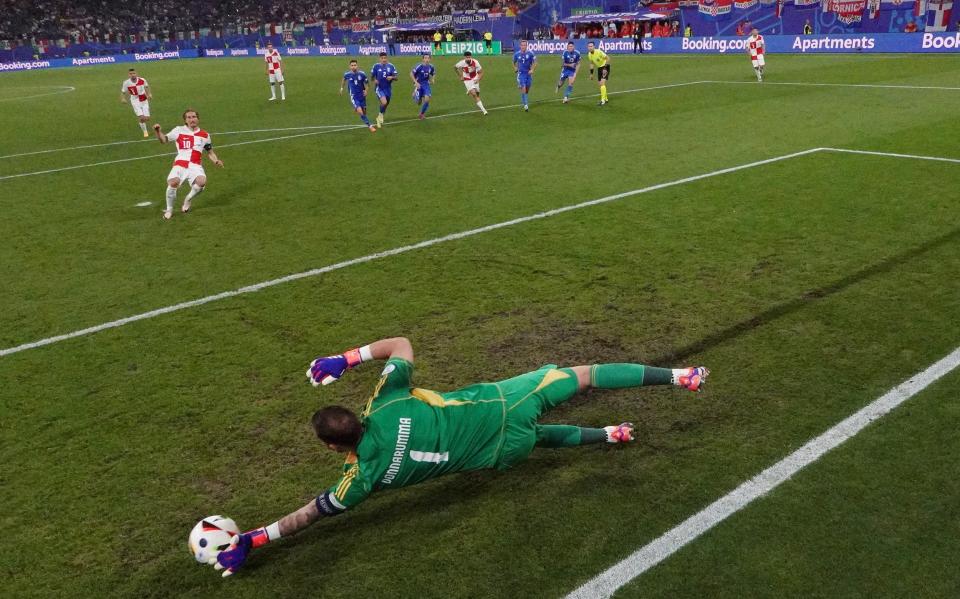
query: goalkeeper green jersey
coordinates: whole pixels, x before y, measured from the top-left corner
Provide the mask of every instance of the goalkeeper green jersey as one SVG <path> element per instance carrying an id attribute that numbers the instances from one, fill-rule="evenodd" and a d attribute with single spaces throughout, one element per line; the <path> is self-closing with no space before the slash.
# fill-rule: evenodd
<path id="1" fill-rule="evenodd" d="M 373 491 L 406 486 L 452 472 L 488 468 L 506 469 L 523 460 L 533 450 L 537 436 L 537 419 L 547 410 L 571 398 L 578 389 L 577 375 L 570 369 L 546 365 L 535 371 L 494 383 L 482 383 L 445 393 L 411 387 L 413 364 L 402 359 L 391 359 L 387 363 L 377 386 L 363 413 L 364 433 L 355 453 L 348 455 L 341 478 L 325 496 L 333 510 L 349 509 L 360 503 Z"/>
<path id="2" fill-rule="evenodd" d="M 497 384 L 491 383 L 474 385 L 447 393 L 442 393 L 411 387 L 413 365 L 406 360 L 395 358 L 388 361 L 379 382 L 362 415 L 364 433 L 355 453 L 349 455 L 344 466 L 343 477 L 329 490 L 337 502 L 349 509 L 363 501 L 371 492 L 388 488 L 399 488 L 452 472 L 485 468 L 493 466 L 503 443 L 506 418 L 506 402 Z"/>

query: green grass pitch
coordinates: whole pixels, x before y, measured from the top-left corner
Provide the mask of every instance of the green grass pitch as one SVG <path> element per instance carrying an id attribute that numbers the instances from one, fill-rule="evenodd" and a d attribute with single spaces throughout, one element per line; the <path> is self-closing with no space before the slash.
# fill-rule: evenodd
<path id="1" fill-rule="evenodd" d="M 0 357 L 0 570 L 8 596 L 557 597 L 567 593 L 960 344 L 960 237 L 957 163 L 820 151 L 508 226 Z M 429 120 L 418 122 L 409 80 L 401 78 L 383 130 L 340 129 L 360 122 L 337 92 L 346 59 L 287 58 L 288 101 L 270 103 L 262 63 L 252 59 L 172 61 L 137 65 L 154 90 L 153 120 L 171 129 L 186 106 L 196 108 L 227 168 L 206 167 L 210 182 L 191 213 L 163 222 L 161 209 L 171 147 L 141 140 L 131 109 L 117 101 L 126 66 L 0 75 L 0 350 L 241 287 L 565 206 L 814 148 L 841 148 L 959 158 L 960 59 L 948 56 L 769 56 L 766 84 L 756 84 L 745 55 L 713 57 L 612 57 L 611 105 L 596 107 L 596 87 L 583 73 L 567 106 L 553 94 L 560 58 L 541 55 L 528 113 L 521 112 L 508 58 L 486 58 L 482 89 L 489 116 L 477 114 L 454 75 L 452 58 L 440 58 Z M 960 594 L 956 470 L 958 410 L 955 372 L 621 590 L 622 597 L 945 597 Z M 317 407 L 338 402 L 359 409 L 380 371 L 369 365 L 318 391 L 302 375 L 312 357 L 399 333 L 414 340 L 419 385 L 442 390 L 509 376 L 549 363 L 635 361 L 665 365 L 704 363 L 714 374 L 699 397 L 670 389 L 587 393 L 549 414 L 548 421 L 598 426 L 632 420 L 640 436 L 633 446 L 539 451 L 509 473 L 473 472 L 375 496 L 359 509 L 255 552 L 242 573 L 226 581 L 188 555 L 185 537 L 198 518 L 215 513 L 230 515 L 244 529 L 269 523 L 298 507 L 334 480 L 341 460 L 313 439 L 307 419 Z M 118 141 L 134 143 L 43 153 L 34 152 Z M 394 60 L 404 76 L 416 59 Z"/>

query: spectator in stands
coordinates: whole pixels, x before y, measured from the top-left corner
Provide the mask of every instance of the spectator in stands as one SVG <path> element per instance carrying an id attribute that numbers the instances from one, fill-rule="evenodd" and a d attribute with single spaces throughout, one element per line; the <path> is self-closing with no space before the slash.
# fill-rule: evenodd
<path id="1" fill-rule="evenodd" d="M 739 21 L 735 30 L 735 35 L 739 37 L 744 35 L 744 23 L 741 21 L 740 23 Z"/>
<path id="2" fill-rule="evenodd" d="M 907 22 L 903 29 L 904 33 L 914 33 L 918 31 L 918 28 L 915 21 L 912 20 Z"/>

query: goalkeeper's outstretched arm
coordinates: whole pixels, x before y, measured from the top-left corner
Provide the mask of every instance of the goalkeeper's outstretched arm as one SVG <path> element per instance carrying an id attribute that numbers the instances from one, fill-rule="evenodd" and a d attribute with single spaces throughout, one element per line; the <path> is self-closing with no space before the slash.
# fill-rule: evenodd
<path id="1" fill-rule="evenodd" d="M 348 350 L 341 354 L 317 358 L 311 364 L 306 374 L 314 386 L 329 384 L 339 379 L 345 371 L 367 361 L 395 358 L 400 358 L 412 363 L 414 359 L 413 349 L 409 340 L 404 337 L 394 337 L 380 340 L 371 344 Z"/>

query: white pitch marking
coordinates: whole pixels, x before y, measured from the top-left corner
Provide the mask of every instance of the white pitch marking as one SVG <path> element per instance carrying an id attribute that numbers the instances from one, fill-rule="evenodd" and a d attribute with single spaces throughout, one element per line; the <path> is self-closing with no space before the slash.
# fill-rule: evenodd
<path id="1" fill-rule="evenodd" d="M 163 153 L 143 156 L 69 166 L 39 171 L 0 176 L 0 181 L 9 179 L 32 176 L 127 162 L 166 156 L 171 157 L 173 153 Z M 346 125 L 341 127 L 283 136 L 218 145 L 218 149 L 223 148 L 291 139 L 357 129 L 367 127 L 363 125 Z M 700 84 L 705 82 L 697 81 L 639 88 L 610 93 L 611 95 L 663 89 Z M 479 113 L 479 109 L 431 116 L 425 120 L 433 120 Z M 419 118 L 412 118 L 389 122 L 386 125 L 395 125 L 415 122 L 419 122 Z M 487 111 L 502 110 L 512 108 L 518 108 L 520 104 L 492 107 Z M 534 102 L 538 104 L 561 101 L 560 99 L 551 99 Z M 574 100 L 586 97 L 595 97 L 596 93 L 591 95 L 574 97 Z M 111 142 L 115 143 L 127 143 L 125 142 Z"/>
<path id="2" fill-rule="evenodd" d="M 0 99 L 0 102 L 22 100 L 53 95 L 58 95 L 73 92 L 77 88 L 70 86 L 46 86 L 46 88 L 56 88 L 58 91 L 49 92 L 20 97 L 4 98 Z M 30 89 L 43 89 L 38 87 L 27 88 Z"/>
<path id="3" fill-rule="evenodd" d="M 278 278 L 161 308 L 67 333 L 0 350 L 0 357 L 121 326 L 162 315 L 290 282 L 397 255 L 447 242 L 461 239 L 523 223 L 546 218 L 576 210 L 704 179 L 819 152 L 821 147 L 802 151 L 713 171 L 558 208 L 481 227 L 426 240 L 410 245 L 402 246 L 310 270 L 292 274 Z"/>
<path id="4" fill-rule="evenodd" d="M 960 159 L 954 158 L 931 156 L 896 153 L 876 151 L 860 150 L 837 148 L 821 148 L 825 151 L 844 153 L 900 158 L 923 160 L 943 162 L 954 163 L 960 164 Z"/>
<path id="5" fill-rule="evenodd" d="M 134 205 L 137 207 L 147 207 L 153 204 L 149 201 L 144 201 L 136 204 Z"/>
<path id="6" fill-rule="evenodd" d="M 754 81 L 733 81 L 711 80 L 704 83 L 725 84 L 737 84 L 767 86 L 777 85 L 786 86 L 836 87 L 867 88 L 892 89 L 956 91 L 960 91 L 960 87 L 934 86 L 898 85 L 892 84 L 864 84 L 842 83 L 819 83 L 797 82 L 771 82 L 766 80 L 761 84 Z"/>
<path id="7" fill-rule="evenodd" d="M 27 152 L 0 156 L 0 159 L 4 159 L 51 153 L 70 151 L 117 145 L 121 145 L 143 143 L 158 143 L 154 137 L 153 139 L 143 139 L 100 143 L 87 145 Z M 323 125 L 321 126 L 308 126 L 287 128 L 265 129 L 219 132 L 212 132 L 212 135 L 228 135 L 248 133 L 281 131 L 296 130 L 321 129 L 345 128 L 356 127 L 355 125 Z"/>
<path id="8" fill-rule="evenodd" d="M 871 423 L 879 419 L 953 370 L 960 364 L 960 346 L 948 355 L 921 372 L 913 376 L 815 438 L 809 441 L 797 450 L 753 477 L 691 517 L 570 593 L 566 599 L 605 598 L 610 597 L 623 586 L 662 561 L 756 499 L 768 493 L 803 469 L 860 432 Z"/>

